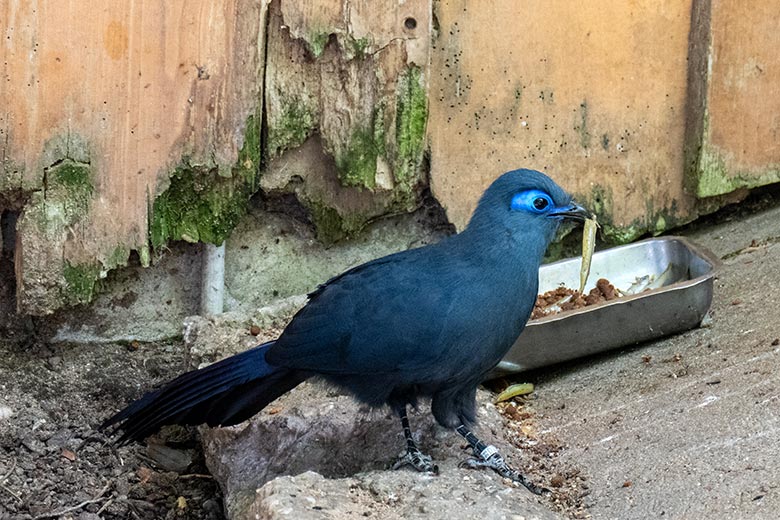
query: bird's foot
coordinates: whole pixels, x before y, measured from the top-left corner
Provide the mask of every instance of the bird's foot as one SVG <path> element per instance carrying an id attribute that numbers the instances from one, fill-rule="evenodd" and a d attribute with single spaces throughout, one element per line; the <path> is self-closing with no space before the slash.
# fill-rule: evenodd
<path id="1" fill-rule="evenodd" d="M 437 475 L 439 471 L 437 465 L 433 463 L 433 461 L 431 457 L 422 453 L 418 448 L 408 448 L 405 454 L 394 463 L 392 469 L 396 470 L 408 465 L 421 472 Z"/>
<path id="2" fill-rule="evenodd" d="M 459 465 L 472 469 L 490 468 L 503 477 L 522 485 L 534 494 L 539 495 L 550 492 L 549 489 L 537 486 L 526 477 L 509 466 L 504 459 L 495 446 L 489 445 L 479 453 L 475 452 L 476 458 L 468 458 Z"/>

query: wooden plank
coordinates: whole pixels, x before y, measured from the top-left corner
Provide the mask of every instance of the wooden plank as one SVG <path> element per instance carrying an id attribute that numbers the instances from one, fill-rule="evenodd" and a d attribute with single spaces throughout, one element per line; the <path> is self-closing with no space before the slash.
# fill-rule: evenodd
<path id="1" fill-rule="evenodd" d="M 269 165 L 261 180 L 264 189 L 294 191 L 310 212 L 321 240 L 335 240 L 357 231 L 371 219 L 389 212 L 414 209 L 424 181 L 422 165 L 427 114 L 427 84 L 430 50 L 431 0 L 409 0 L 400 4 L 394 0 L 376 1 L 365 0 L 351 1 L 298 2 L 281 0 L 273 3 L 270 10 L 266 75 L 265 106 Z"/>
<path id="2" fill-rule="evenodd" d="M 168 174 L 185 160 L 189 164 L 228 171 L 238 158 L 248 118 L 259 111 L 261 56 L 265 3 L 257 0 L 228 0 L 216 3 L 200 0 L 109 0 L 105 2 L 11 0 L 0 3 L 0 71 L 0 159 L 0 191 L 19 190 L 28 204 L 20 224 L 18 256 L 20 309 L 33 313 L 47 313 L 65 302 L 69 285 L 63 271 L 66 266 L 90 265 L 102 277 L 108 269 L 126 262 L 131 249 L 148 257 L 150 204 L 168 185 Z M 79 193 L 75 195 L 57 179 L 73 174 Z"/>
<path id="3" fill-rule="evenodd" d="M 440 25 L 432 56 L 430 137 L 432 150 L 431 183 L 433 194 L 444 205 L 451 220 L 461 229 L 466 223 L 482 189 L 504 171 L 524 166 L 545 171 L 597 211 L 612 239 L 624 242 L 646 232 L 660 231 L 695 217 L 695 199 L 683 191 L 685 173 L 683 147 L 685 123 L 688 36 L 692 3 L 688 0 L 675 0 L 626 2 L 619 0 L 575 4 L 562 0 L 502 1 L 477 3 L 461 0 L 439 1 L 435 13 Z"/>
<path id="4" fill-rule="evenodd" d="M 701 150 L 695 173 L 696 181 L 696 194 L 700 197 L 708 197 L 780 181 L 780 62 L 777 57 L 780 46 L 780 0 L 758 0 L 750 3 L 728 2 L 711 2 L 709 17 L 710 34 L 703 43 L 709 66 L 704 70 L 706 85 L 701 116 L 703 125 L 699 143 Z"/>

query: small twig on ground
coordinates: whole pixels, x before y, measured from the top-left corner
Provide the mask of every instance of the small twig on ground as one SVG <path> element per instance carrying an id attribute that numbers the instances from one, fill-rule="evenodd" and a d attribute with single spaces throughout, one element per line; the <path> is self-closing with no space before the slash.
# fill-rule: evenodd
<path id="1" fill-rule="evenodd" d="M 15 492 L 8 488 L 5 484 L 1 483 L 0 482 L 0 487 L 12 496 L 19 502 L 23 502 L 22 498 L 15 493 Z"/>
<path id="2" fill-rule="evenodd" d="M 15 458 L 12 461 L 12 462 L 11 466 L 7 473 L 1 477 L 0 478 L 0 484 L 4 483 L 11 474 L 15 468 L 17 462 Z"/>
<path id="3" fill-rule="evenodd" d="M 71 512 L 79 510 L 88 505 L 108 500 L 102 496 L 110 489 L 111 485 L 109 481 L 94 499 L 84 501 L 74 506 L 62 510 L 39 515 L 33 518 L 33 520 L 39 520 L 59 517 Z"/>
<path id="4" fill-rule="evenodd" d="M 208 479 L 213 480 L 214 478 L 212 475 L 208 474 L 186 474 L 182 475 L 178 475 L 178 479 Z"/>
<path id="5" fill-rule="evenodd" d="M 103 504 L 99 510 L 96 513 L 98 516 L 106 510 L 115 500 L 111 498 Z"/>
<path id="6" fill-rule="evenodd" d="M 5 485 L 5 482 L 14 470 L 16 466 L 16 460 L 14 457 L 11 467 L 6 474 L 0 477 L 0 487 L 20 502 L 24 502 L 23 501 L 20 496 L 13 491 Z"/>
<path id="7" fill-rule="evenodd" d="M 108 441 L 107 444 L 108 446 L 111 450 L 118 460 L 120 464 L 120 466 L 124 466 L 125 464 L 123 459 L 119 453 L 116 447 L 112 442 Z"/>

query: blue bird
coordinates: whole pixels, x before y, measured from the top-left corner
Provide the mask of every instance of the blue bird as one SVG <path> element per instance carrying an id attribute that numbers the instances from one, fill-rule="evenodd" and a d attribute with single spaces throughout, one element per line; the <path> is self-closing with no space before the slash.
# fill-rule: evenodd
<path id="1" fill-rule="evenodd" d="M 149 393 L 104 422 L 101 429 L 115 424 L 122 433 L 119 443 L 143 439 L 166 424 L 234 425 L 247 419 L 309 377 L 317 376 L 349 392 L 359 401 L 373 407 L 389 406 L 400 416 L 408 451 L 393 467 L 409 465 L 420 471 L 437 473 L 437 465 L 414 444 L 406 409 L 417 404 L 419 398 L 430 398 L 433 417 L 444 427 L 454 429 L 470 443 L 475 457 L 467 463 L 473 467 L 488 467 L 538 493 L 541 489 L 507 465 L 495 447 L 484 444 L 470 430 L 476 418 L 476 388 L 516 341 L 530 316 L 538 290 L 538 270 L 546 250 L 562 220 L 583 221 L 590 214 L 545 174 L 524 168 L 504 173 L 486 189 L 467 227 L 462 232 L 431 245 L 386 256 L 352 268 L 319 286 L 277 339 L 207 367 L 184 374 L 158 390 Z"/>

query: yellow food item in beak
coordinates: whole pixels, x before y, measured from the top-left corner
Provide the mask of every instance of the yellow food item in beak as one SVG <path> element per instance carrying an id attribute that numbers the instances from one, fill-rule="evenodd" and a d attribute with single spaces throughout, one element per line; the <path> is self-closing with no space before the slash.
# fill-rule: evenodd
<path id="1" fill-rule="evenodd" d="M 579 292 L 583 295 L 591 266 L 591 260 L 595 249 L 596 233 L 599 226 L 594 214 L 590 218 L 586 219 L 584 223 L 582 247 L 582 257 L 580 273 L 580 281 Z"/>

